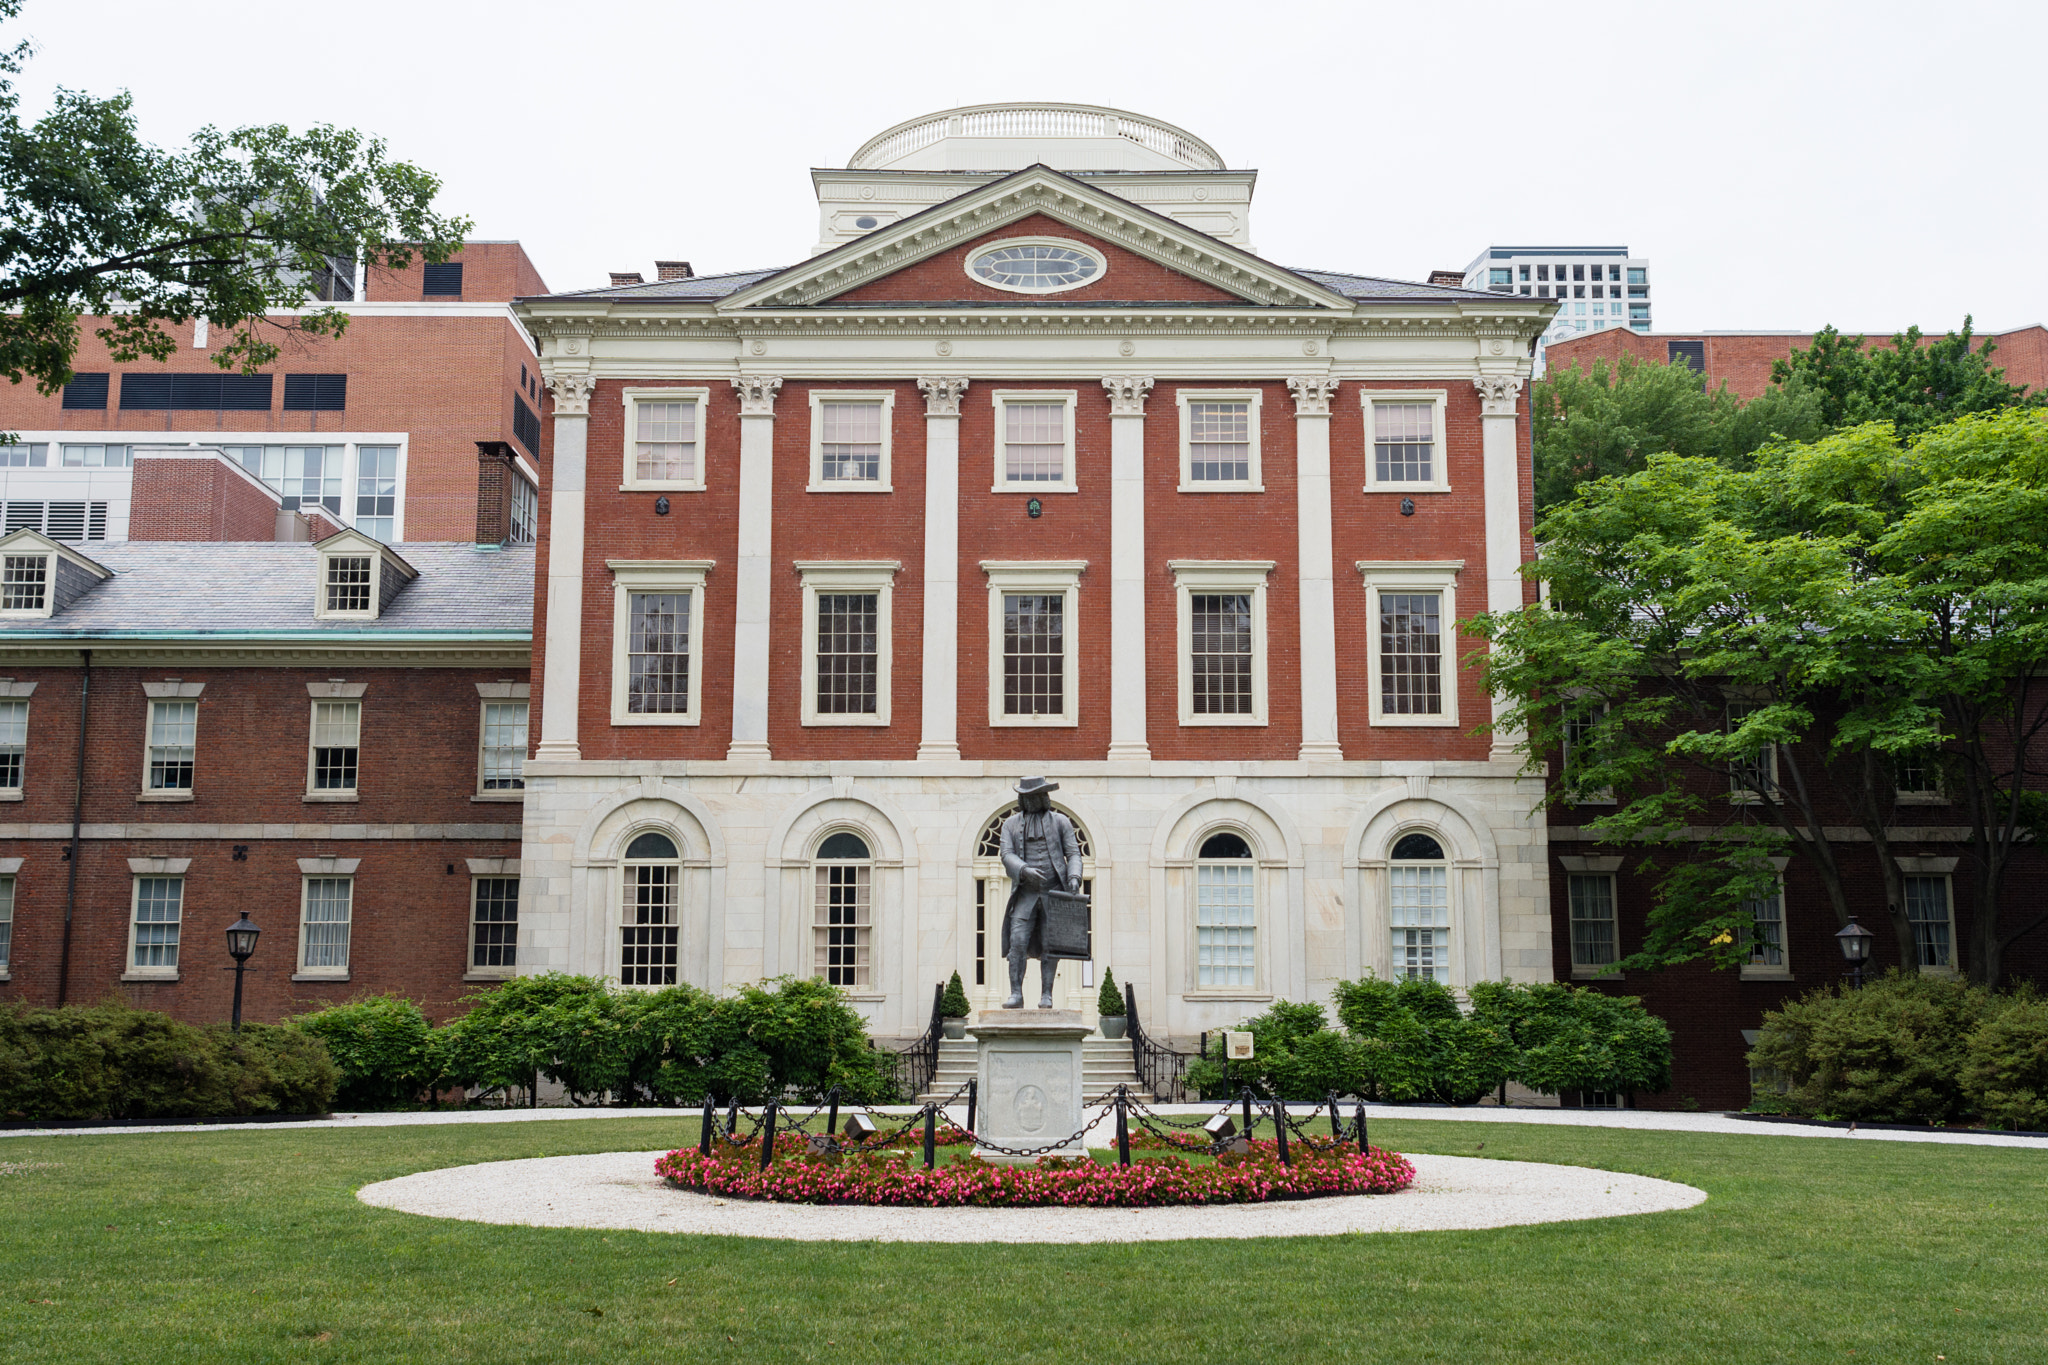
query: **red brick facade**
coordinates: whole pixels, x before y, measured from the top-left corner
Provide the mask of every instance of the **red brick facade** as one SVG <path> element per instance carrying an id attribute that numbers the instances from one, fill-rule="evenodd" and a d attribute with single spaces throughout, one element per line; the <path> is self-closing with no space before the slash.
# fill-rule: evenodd
<path id="1" fill-rule="evenodd" d="M 136 462 L 128 539 L 136 541 L 269 541 L 275 536 L 281 503 L 278 497 L 217 453 L 190 457 L 148 456 Z"/>

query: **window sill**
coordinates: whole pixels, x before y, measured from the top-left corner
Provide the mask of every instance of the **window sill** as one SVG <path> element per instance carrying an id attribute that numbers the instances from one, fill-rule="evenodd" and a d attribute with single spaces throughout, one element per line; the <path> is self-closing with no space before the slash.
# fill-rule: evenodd
<path id="1" fill-rule="evenodd" d="M 665 726 L 686 727 L 696 727 L 700 725 L 700 718 L 684 713 L 660 713 L 656 714 L 615 714 L 610 723 L 615 727 Z"/>
<path id="2" fill-rule="evenodd" d="M 11 973 L 3 969 L 0 969 L 0 984 L 4 984 L 10 982 L 12 978 Z"/>
<path id="3" fill-rule="evenodd" d="M 326 803 L 358 803 L 360 794 L 353 792 L 307 792 L 302 799 L 305 803 L 321 804 Z"/>
<path id="4" fill-rule="evenodd" d="M 872 715 L 855 715 L 845 716 L 828 716 L 810 715 L 802 718 L 801 725 L 806 728 L 837 728 L 848 727 L 887 728 L 890 723 L 889 718 Z"/>
<path id="5" fill-rule="evenodd" d="M 1179 719 L 1179 725 L 1185 728 L 1234 727 L 1267 727 L 1270 722 L 1265 715 L 1220 715 L 1206 716 L 1182 714 Z"/>
<path id="6" fill-rule="evenodd" d="M 840 482 L 811 483 L 807 485 L 804 491 L 810 493 L 892 493 L 893 489 L 890 484 L 858 481 L 844 481 Z"/>
<path id="7" fill-rule="evenodd" d="M 1363 486 L 1362 491 L 1367 494 L 1396 494 L 1408 496 L 1419 495 L 1447 494 L 1453 491 L 1448 485 L 1432 484 L 1421 484 L 1407 485 L 1392 483 L 1371 483 Z"/>
<path id="8" fill-rule="evenodd" d="M 124 983 L 163 983 L 176 984 L 180 978 L 176 971 L 154 973 L 130 971 L 123 973 L 119 979 Z"/>
<path id="9" fill-rule="evenodd" d="M 850 1001 L 868 1003 L 884 1003 L 890 998 L 886 993 L 874 992 L 863 992 L 847 991 L 842 989 L 841 993 L 844 998 Z"/>
<path id="10" fill-rule="evenodd" d="M 179 791 L 147 791 L 136 794 L 137 803 L 168 803 L 191 802 L 196 798 L 191 790 Z"/>
<path id="11" fill-rule="evenodd" d="M 1739 970 L 1739 980 L 1791 981 L 1794 976 L 1787 967 L 1757 966 L 1744 965 Z"/>
<path id="12" fill-rule="evenodd" d="M 0 802 L 19 802 L 25 800 L 25 794 L 21 788 L 0 790 Z"/>
<path id="13" fill-rule="evenodd" d="M 1952 803 L 1945 793 L 1937 792 L 1898 792 L 1895 798 L 1895 804 L 1901 806 L 1945 806 Z"/>
<path id="14" fill-rule="evenodd" d="M 663 493 L 688 492 L 699 492 L 707 490 L 705 483 L 655 483 L 623 484 L 618 488 L 621 493 L 658 492 Z"/>
<path id="15" fill-rule="evenodd" d="M 524 798 L 524 790 L 476 793 L 468 799 L 473 803 L 515 803 L 522 802 Z"/>
<path id="16" fill-rule="evenodd" d="M 1238 483 L 1182 482 L 1175 491 L 1182 493 L 1226 493 L 1261 494 L 1265 491 L 1262 484 Z"/>
<path id="17" fill-rule="evenodd" d="M 993 716 L 990 720 L 991 727 L 1004 729 L 1013 728 L 1078 728 L 1078 718 Z"/>
<path id="18" fill-rule="evenodd" d="M 350 974 L 345 971 L 338 973 L 316 973 L 303 971 L 294 973 L 289 979 L 293 982 L 298 983 L 317 982 L 346 983 L 350 981 Z"/>
<path id="19" fill-rule="evenodd" d="M 1274 1001 L 1275 997 L 1272 993 L 1253 993 L 1229 991 L 1192 991 L 1183 993 L 1182 1000 L 1194 1002 L 1238 1002 L 1261 1003 Z"/>
<path id="20" fill-rule="evenodd" d="M 1618 970 L 1574 965 L 1571 972 L 1572 980 L 1619 981 L 1624 980 L 1624 974 Z"/>
<path id="21" fill-rule="evenodd" d="M 1455 716 L 1429 716 L 1417 717 L 1395 716 L 1374 716 L 1369 721 L 1370 726 L 1376 728 L 1455 728 L 1458 722 Z"/>
<path id="22" fill-rule="evenodd" d="M 995 484 L 991 490 L 993 494 L 1013 494 L 1030 495 L 1053 494 L 1078 494 L 1078 487 L 1072 484 L 1020 485 Z"/>
<path id="23" fill-rule="evenodd" d="M 502 971 L 474 971 L 466 972 L 461 979 L 466 983 L 487 983 L 511 981 L 516 975 L 516 970 L 509 969 Z"/>
<path id="24" fill-rule="evenodd" d="M 1955 966 L 1931 966 L 1922 964 L 1919 968 L 1919 975 L 1923 977 L 1954 979 L 1960 974 Z"/>

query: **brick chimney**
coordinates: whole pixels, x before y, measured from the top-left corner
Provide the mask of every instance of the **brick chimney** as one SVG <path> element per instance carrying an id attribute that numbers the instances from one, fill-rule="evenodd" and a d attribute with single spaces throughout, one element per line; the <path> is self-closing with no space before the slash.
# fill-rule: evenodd
<path id="1" fill-rule="evenodd" d="M 695 274 L 689 261 L 658 260 L 654 263 L 657 271 L 657 281 L 669 281 L 693 278 Z"/>
<path id="2" fill-rule="evenodd" d="M 1463 288 L 1464 275 L 1462 271 L 1454 270 L 1432 270 L 1429 274 L 1427 282 L 1431 285 L 1458 288 Z"/>
<path id="3" fill-rule="evenodd" d="M 638 285 L 644 283 L 642 275 L 638 272 L 610 272 L 611 287 L 619 287 L 633 285 Z"/>
<path id="4" fill-rule="evenodd" d="M 512 481 L 521 477 L 516 471 L 512 449 L 508 441 L 476 441 L 479 457 L 476 533 L 475 544 L 497 546 L 505 544 L 510 536 L 511 497 Z"/>

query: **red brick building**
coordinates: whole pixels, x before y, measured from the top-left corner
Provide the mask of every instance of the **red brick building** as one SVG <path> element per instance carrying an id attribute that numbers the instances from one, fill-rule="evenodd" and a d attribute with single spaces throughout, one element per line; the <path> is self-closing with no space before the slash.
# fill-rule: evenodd
<path id="1" fill-rule="evenodd" d="M 222 338 L 200 322 L 181 328 L 179 349 L 168 362 L 114 363 L 87 318 L 71 384 L 47 397 L 29 383 L 0 388 L 0 431 L 15 432 L 17 444 L 0 448 L 0 516 L 6 530 L 30 528 L 78 545 L 127 539 L 134 502 L 133 453 L 138 446 L 196 444 L 224 450 L 282 496 L 287 509 L 319 510 L 335 525 L 356 527 L 386 542 L 470 539 L 477 511 L 477 442 L 497 442 L 510 452 L 521 532 L 530 540 L 536 502 L 540 367 L 529 337 L 511 313 L 510 299 L 546 288 L 517 242 L 472 242 L 446 264 L 338 273 L 322 291 L 352 318 L 341 338 L 287 341 L 283 355 L 257 375 L 226 373 L 212 362 Z"/>
<path id="2" fill-rule="evenodd" d="M 1623 329 L 1592 332 L 1549 343 L 1546 364 L 1551 370 L 1575 366 L 1588 372 L 1602 360 L 1612 369 L 1623 355 L 1660 364 L 1683 358 L 1716 386 L 1723 383 L 1746 402 L 1769 388 L 1773 362 L 1788 358 L 1793 350 L 1810 348 L 1814 334 L 1799 332 L 1718 332 L 1642 334 Z M 2048 329 L 2038 324 L 2001 333 L 1979 333 L 1975 344 L 1996 343 L 1993 364 L 2004 369 L 2007 382 L 2038 392 L 2048 387 Z M 1869 345 L 1889 346 L 1891 334 L 1868 337 Z"/>
<path id="3" fill-rule="evenodd" d="M 200 1021 L 225 1018 L 231 986 L 222 932 L 244 910 L 264 932 L 247 977 L 247 1012 L 266 1020 L 369 990 L 403 992 L 442 1014 L 471 980 L 500 979 L 512 970 L 526 720 L 533 548 L 462 542 L 384 545 L 351 529 L 321 539 L 226 543 L 188 538 L 69 545 L 24 527 L 0 538 L 0 1000 L 91 1002 L 117 991 L 136 1004 Z M 144 455 L 183 495 L 156 520 L 192 522 L 193 489 L 225 488 L 218 514 L 184 530 L 230 534 L 276 523 L 280 499 L 221 454 Z"/>
<path id="4" fill-rule="evenodd" d="M 1524 775 L 1512 736 L 1475 733 L 1492 714 L 1459 621 L 1526 601 L 1531 493 L 1523 382 L 1553 302 L 1270 263 L 1249 250 L 1253 171 L 1232 169 L 1194 134 L 1134 114 L 1085 106 L 1021 105 L 946 111 L 877 134 L 842 168 L 816 171 L 821 238 L 811 259 L 780 269 L 647 281 L 520 301 L 550 383 L 536 633 L 537 750 L 528 774 L 518 967 L 717 988 L 783 973 L 819 974 L 849 990 L 879 1034 L 915 1035 L 952 970 L 983 1005 L 1007 988 L 998 929 L 1009 885 L 992 841 L 1020 776 L 1049 772 L 1080 835 L 1093 902 L 1094 960 L 1062 974 L 1062 1004 L 1091 1012 L 1093 971 L 1110 966 L 1157 1033 L 1188 1037 L 1373 970 L 1444 980 L 1548 979 L 1553 959 L 1539 779 Z"/>

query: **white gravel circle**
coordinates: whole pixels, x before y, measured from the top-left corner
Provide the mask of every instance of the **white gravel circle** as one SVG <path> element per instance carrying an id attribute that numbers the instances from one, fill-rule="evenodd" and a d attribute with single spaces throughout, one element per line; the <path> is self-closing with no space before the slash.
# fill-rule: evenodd
<path id="1" fill-rule="evenodd" d="M 1418 1176 L 1410 1189 L 1393 1195 L 1340 1197 L 1264 1204 L 1128 1209 L 1024 1208 L 1020 1209 L 817 1206 L 723 1199 L 671 1189 L 653 1173 L 657 1150 L 529 1159 L 438 1169 L 365 1186 L 357 1194 L 368 1205 L 432 1217 L 522 1226 L 600 1228 L 797 1240 L 1047 1243 L 1334 1235 L 1345 1233 L 1476 1229 L 1621 1216 L 1687 1208 L 1706 1200 L 1705 1192 L 1684 1184 L 1588 1168 L 1438 1155 L 1410 1155 Z"/>

